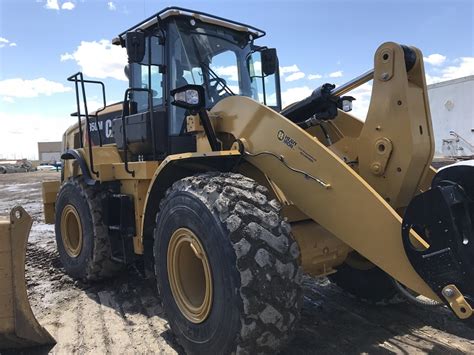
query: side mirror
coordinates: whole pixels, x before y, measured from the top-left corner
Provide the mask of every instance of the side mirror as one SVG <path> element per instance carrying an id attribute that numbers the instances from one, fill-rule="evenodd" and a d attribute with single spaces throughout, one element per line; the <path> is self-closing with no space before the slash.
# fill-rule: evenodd
<path id="1" fill-rule="evenodd" d="M 275 48 L 268 48 L 261 51 L 262 71 L 263 75 L 266 76 L 270 75 L 275 74 L 276 71 L 278 67 L 278 59 L 277 55 L 276 50 Z"/>
<path id="2" fill-rule="evenodd" d="M 205 96 L 204 89 L 201 85 L 197 85 L 189 84 L 175 89 L 170 92 L 174 100 L 170 104 L 196 112 L 205 107 Z"/>
<path id="3" fill-rule="evenodd" d="M 129 59 L 129 63 L 138 63 L 142 62 L 145 54 L 145 36 L 144 32 L 135 31 L 131 32 L 126 32 L 126 44 L 127 54 Z"/>

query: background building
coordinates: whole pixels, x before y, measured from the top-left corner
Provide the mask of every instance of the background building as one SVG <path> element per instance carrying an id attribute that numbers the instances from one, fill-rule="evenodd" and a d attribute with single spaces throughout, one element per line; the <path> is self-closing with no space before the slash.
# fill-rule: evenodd
<path id="1" fill-rule="evenodd" d="M 474 75 L 434 84 L 428 86 L 428 92 L 434 132 L 435 132 L 435 157 L 451 157 L 468 158 L 474 156 Z"/>
<path id="2" fill-rule="evenodd" d="M 62 142 L 38 142 L 38 159 L 40 164 L 45 163 L 55 163 L 61 160 L 62 148 Z"/>

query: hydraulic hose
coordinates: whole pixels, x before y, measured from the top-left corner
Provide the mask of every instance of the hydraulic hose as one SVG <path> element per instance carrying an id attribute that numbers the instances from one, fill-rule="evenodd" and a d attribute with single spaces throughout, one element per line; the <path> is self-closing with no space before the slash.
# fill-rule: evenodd
<path id="1" fill-rule="evenodd" d="M 440 306 L 444 304 L 440 302 L 439 302 L 426 298 L 425 299 L 419 298 L 415 295 L 411 293 L 409 289 L 406 288 L 402 285 L 396 280 L 392 278 L 392 281 L 396 289 L 399 293 L 400 294 L 411 303 L 418 305 L 420 305 L 426 307 L 431 307 Z"/>

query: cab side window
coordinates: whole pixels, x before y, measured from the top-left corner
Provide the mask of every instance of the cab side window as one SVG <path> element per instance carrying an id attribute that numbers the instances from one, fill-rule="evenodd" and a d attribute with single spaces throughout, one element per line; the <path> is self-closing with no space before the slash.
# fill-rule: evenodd
<path id="1" fill-rule="evenodd" d="M 277 81 L 276 74 L 266 75 L 262 74 L 262 61 L 260 52 L 254 52 L 249 58 L 247 63 L 251 79 L 252 97 L 257 101 L 267 106 L 274 107 L 278 107 L 277 92 L 276 83 Z"/>
<path id="2" fill-rule="evenodd" d="M 135 63 L 131 64 L 130 73 L 130 81 L 131 87 L 138 88 L 152 89 L 153 105 L 154 107 L 163 105 L 163 76 L 159 69 L 163 61 L 163 46 L 159 44 L 159 39 L 155 36 L 149 36 L 146 40 L 146 46 L 144 60 L 140 63 Z M 148 97 L 146 92 L 137 92 L 139 91 L 133 93 L 133 99 L 137 104 L 137 111 L 142 112 L 148 110 Z"/>

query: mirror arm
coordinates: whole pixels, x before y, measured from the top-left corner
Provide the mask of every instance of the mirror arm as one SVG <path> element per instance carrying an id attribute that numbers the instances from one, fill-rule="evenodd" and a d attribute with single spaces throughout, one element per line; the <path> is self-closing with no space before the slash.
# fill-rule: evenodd
<path id="1" fill-rule="evenodd" d="M 217 137 L 207 112 L 205 108 L 202 108 L 198 113 L 205 132 L 212 150 L 213 151 L 220 151 L 221 149 L 221 145 L 217 139 Z"/>

